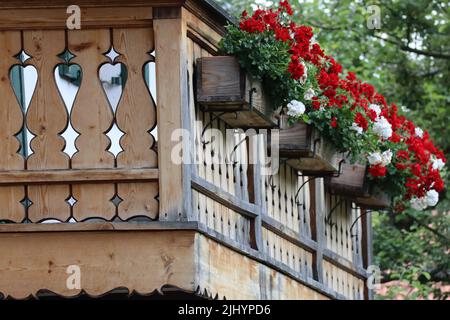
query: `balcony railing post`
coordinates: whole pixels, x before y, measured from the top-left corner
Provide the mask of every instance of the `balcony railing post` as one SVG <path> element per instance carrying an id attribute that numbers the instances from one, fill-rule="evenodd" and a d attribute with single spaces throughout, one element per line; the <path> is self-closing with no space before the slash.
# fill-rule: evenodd
<path id="1" fill-rule="evenodd" d="M 180 143 L 183 143 L 183 152 L 189 151 L 191 147 L 189 141 L 181 140 L 178 132 L 190 132 L 187 78 L 186 50 L 186 24 L 183 18 L 183 9 L 179 7 L 162 8 L 154 8 L 154 19 L 156 66 L 157 96 L 158 150 L 158 160 L 160 173 L 159 182 L 159 204 L 160 220 L 172 221 L 177 220 L 185 220 L 190 217 L 191 207 L 191 177 L 190 173 L 191 165 L 175 161 L 171 157 L 177 155 L 174 151 Z"/>

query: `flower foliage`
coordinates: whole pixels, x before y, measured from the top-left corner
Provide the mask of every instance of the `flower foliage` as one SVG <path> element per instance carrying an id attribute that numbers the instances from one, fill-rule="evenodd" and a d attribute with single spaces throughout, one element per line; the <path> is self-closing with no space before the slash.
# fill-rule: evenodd
<path id="1" fill-rule="evenodd" d="M 242 67 L 254 77 L 262 81 L 267 91 L 272 97 L 275 107 L 287 106 L 290 121 L 303 120 L 313 125 L 336 146 L 339 151 L 347 152 L 351 161 L 367 162 L 369 166 L 368 177 L 396 198 L 395 209 L 401 211 L 410 205 L 415 209 L 421 210 L 429 206 L 435 206 L 438 200 L 438 193 L 444 189 L 444 184 L 439 171 L 444 167 L 446 160 L 443 153 L 432 142 L 427 131 L 417 127 L 409 120 L 399 114 L 397 106 L 389 102 L 371 85 L 362 81 L 352 72 L 344 73 L 341 65 L 332 57 L 326 54 L 319 44 L 313 41 L 314 34 L 311 27 L 296 24 L 291 20 L 293 12 L 287 0 L 279 2 L 278 8 L 258 9 L 250 16 L 245 10 L 241 16 L 239 26 L 228 25 L 226 35 L 220 43 L 224 52 L 237 57 Z"/>

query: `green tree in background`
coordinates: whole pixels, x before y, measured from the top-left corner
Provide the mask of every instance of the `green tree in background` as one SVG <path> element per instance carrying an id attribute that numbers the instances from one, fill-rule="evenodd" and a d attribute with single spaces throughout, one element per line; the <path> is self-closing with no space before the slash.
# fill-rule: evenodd
<path id="1" fill-rule="evenodd" d="M 450 160 L 450 96 L 448 92 L 450 81 L 450 2 L 429 0 L 390 0 L 372 1 L 330 0 L 308 1 L 291 0 L 297 22 L 313 26 L 317 41 L 349 71 L 353 71 L 361 78 L 374 85 L 390 102 L 394 102 L 419 126 L 428 131 L 437 145 L 443 150 Z M 434 211 L 418 212 L 411 209 L 401 214 L 385 213 L 374 214 L 374 244 L 375 262 L 383 271 L 383 282 L 402 279 L 412 290 L 403 290 L 407 298 L 427 297 L 431 293 L 440 299 L 446 296 L 438 288 L 440 284 L 446 285 L 450 283 L 449 233 L 450 221 L 450 193 L 447 188 L 446 194 L 441 194 L 442 199 Z M 258 5 L 271 4 L 271 1 L 231 0 L 219 0 L 223 7 L 236 17 L 243 9 L 251 10 Z M 401 287 L 393 285 L 384 297 L 391 298 L 401 291 Z M 445 178 L 446 186 L 450 185 L 448 174 Z"/>

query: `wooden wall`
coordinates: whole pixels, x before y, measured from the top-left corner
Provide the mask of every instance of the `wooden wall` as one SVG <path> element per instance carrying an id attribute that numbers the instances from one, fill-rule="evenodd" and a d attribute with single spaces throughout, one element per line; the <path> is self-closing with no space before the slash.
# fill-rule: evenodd
<path id="1" fill-rule="evenodd" d="M 358 219 L 362 212 L 349 201 L 332 195 L 326 190 L 323 179 L 303 176 L 280 159 L 280 169 L 272 175 L 264 175 L 261 163 L 247 163 L 249 159 L 267 158 L 267 145 L 261 134 L 247 139 L 242 131 L 234 131 L 215 114 L 202 112 L 195 100 L 195 59 L 218 54 L 218 43 L 224 30 L 217 13 L 199 5 L 200 1 L 186 1 L 183 7 L 162 7 L 163 3 L 155 1 L 155 7 L 141 3 L 123 4 L 122 12 L 118 0 L 109 10 L 99 9 L 93 1 L 86 11 L 83 30 L 65 31 L 65 14 L 58 13 L 62 6 L 40 12 L 48 18 L 47 23 L 33 17 L 34 8 L 19 10 L 14 19 L 0 21 L 0 57 L 0 90 L 3 106 L 0 110 L 0 195 L 0 234 L 3 258 L 0 267 L 0 292 L 21 298 L 47 288 L 68 297 L 78 293 L 63 290 L 60 281 L 63 268 L 74 261 L 87 266 L 90 281 L 83 286 L 91 294 L 98 295 L 120 285 L 145 293 L 169 283 L 192 292 L 198 288 L 225 298 L 310 299 L 334 298 L 361 299 L 370 297 L 365 285 L 366 267 L 370 260 L 368 219 Z M 37 68 L 38 82 L 28 110 L 24 112 L 9 85 L 9 68 L 15 64 Z M 78 64 L 84 73 L 80 88 L 70 112 L 60 97 L 54 81 L 54 67 L 61 63 Z M 98 80 L 98 70 L 102 64 L 122 62 L 129 72 L 117 109 L 113 110 Z M 183 153 L 192 162 L 179 164 L 172 161 L 172 152 L 179 142 L 173 139 L 172 133 L 180 128 L 189 132 L 191 140 L 182 141 Z M 150 94 L 143 77 L 143 66 L 153 59 L 148 53 L 155 50 L 157 99 Z M 34 153 L 24 158 L 17 153 L 19 146 L 15 136 L 25 125 L 36 137 L 31 143 Z M 71 158 L 63 152 L 65 142 L 62 134 L 69 122 L 78 133 L 77 152 Z M 123 152 L 115 156 L 108 151 L 110 141 L 106 134 L 115 124 L 124 134 L 120 142 Z M 76 55 L 70 62 L 62 61 L 57 55 L 66 49 Z M 32 56 L 24 64 L 13 57 L 23 49 Z M 111 62 L 104 54 L 112 47 L 121 55 Z M 167 234 L 154 230 L 166 228 L 196 231 Z M 64 222 L 54 226 L 39 224 L 48 218 Z M 0 17 L 10 17 L 12 8 L 0 8 Z M 99 254 L 103 243 L 111 252 L 112 257 Z M 158 124 L 158 141 L 148 132 Z M 99 265 L 106 266 L 108 273 L 99 278 Z M 108 228 L 108 235 L 98 233 L 96 228 Z M 98 222 L 86 223 L 98 219 L 109 221 L 99 226 Z M 116 280 L 108 278 L 108 274 L 121 274 Z M 16 282 L 19 276 L 30 283 Z M 78 232 L 64 234 L 73 228 Z M 184 270 L 182 261 L 190 267 Z M 76 203 L 67 202 L 72 197 Z"/>
<path id="2" fill-rule="evenodd" d="M 261 135 L 254 139 L 246 137 L 244 131 L 234 130 L 220 118 L 220 114 L 204 112 L 195 102 L 195 67 L 197 58 L 218 55 L 218 41 L 221 37 L 208 24 L 191 14 L 186 14 L 187 73 L 189 77 L 188 103 L 193 144 L 191 151 L 194 161 L 190 169 L 192 180 L 191 202 L 194 220 L 198 221 L 220 238 L 224 238 L 232 244 L 237 241 L 239 250 L 257 250 L 264 260 L 286 270 L 300 282 L 318 284 L 321 289 L 346 299 L 365 299 L 364 283 L 363 248 L 362 230 L 361 211 L 349 200 L 332 195 L 325 188 L 323 179 L 304 176 L 289 166 L 284 159 L 280 159 L 280 167 L 277 173 L 270 175 L 261 175 L 261 165 L 251 164 L 248 160 L 267 155 L 267 143 Z"/>

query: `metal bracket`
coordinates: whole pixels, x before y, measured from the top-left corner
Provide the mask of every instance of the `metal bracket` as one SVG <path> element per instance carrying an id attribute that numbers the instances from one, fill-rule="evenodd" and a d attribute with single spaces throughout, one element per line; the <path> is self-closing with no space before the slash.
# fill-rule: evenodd
<path id="1" fill-rule="evenodd" d="M 358 237 L 358 234 L 357 233 L 355 234 L 352 233 L 352 230 L 356 224 L 356 223 L 360 218 L 364 216 L 368 213 L 372 211 L 367 209 L 362 213 L 362 214 L 358 216 L 352 224 L 349 230 L 350 230 L 350 234 L 351 238 L 356 237 Z"/>
<path id="2" fill-rule="evenodd" d="M 320 138 L 316 138 L 314 141 L 313 146 L 313 157 L 315 157 L 317 152 L 317 145 L 320 141 Z"/>
<path id="3" fill-rule="evenodd" d="M 342 174 L 342 164 L 346 162 L 345 159 L 345 158 L 341 160 L 340 161 L 338 165 L 338 169 L 337 173 L 333 174 L 332 173 L 332 177 L 337 178 Z"/>
<path id="4" fill-rule="evenodd" d="M 212 141 L 205 141 L 204 139 L 204 135 L 206 131 L 209 126 L 212 126 L 213 122 L 223 115 L 227 113 L 235 113 L 236 115 L 236 119 L 238 116 L 238 112 L 234 111 L 230 112 L 231 111 L 225 111 L 214 115 L 204 126 L 202 130 L 200 138 L 200 142 L 202 143 L 203 147 L 206 147 L 204 146 Z"/>
<path id="5" fill-rule="evenodd" d="M 337 208 L 344 200 L 345 199 L 340 199 L 329 212 L 325 219 L 325 223 L 329 224 L 331 227 L 337 224 L 331 221 L 331 218 L 332 214 Z"/>
<path id="6" fill-rule="evenodd" d="M 275 175 L 270 175 L 269 178 L 268 184 L 271 188 L 273 191 L 276 187 L 273 183 L 273 176 Z M 280 166 L 286 163 L 288 159 L 284 159 L 280 162 Z"/>
<path id="7" fill-rule="evenodd" d="M 253 88 L 250 89 L 248 95 L 249 93 L 249 106 L 250 112 L 253 108 L 253 94 L 257 92 L 257 89 L 253 87 Z"/>
<path id="8" fill-rule="evenodd" d="M 297 190 L 294 198 L 294 202 L 298 205 L 306 205 L 303 203 L 304 204 L 299 203 L 297 199 L 299 194 L 300 190 L 302 190 L 305 185 L 309 182 L 318 178 L 318 176 L 311 176 L 313 177 L 309 177 L 306 181 L 305 180 Z"/>
<path id="9" fill-rule="evenodd" d="M 246 134 L 245 138 L 238 142 L 233 148 L 230 154 L 230 158 L 229 158 L 231 161 L 233 153 L 236 151 L 240 144 L 241 145 L 245 140 L 246 142 L 247 136 Z M 234 161 L 233 164 L 234 167 L 238 162 L 239 161 Z"/>

